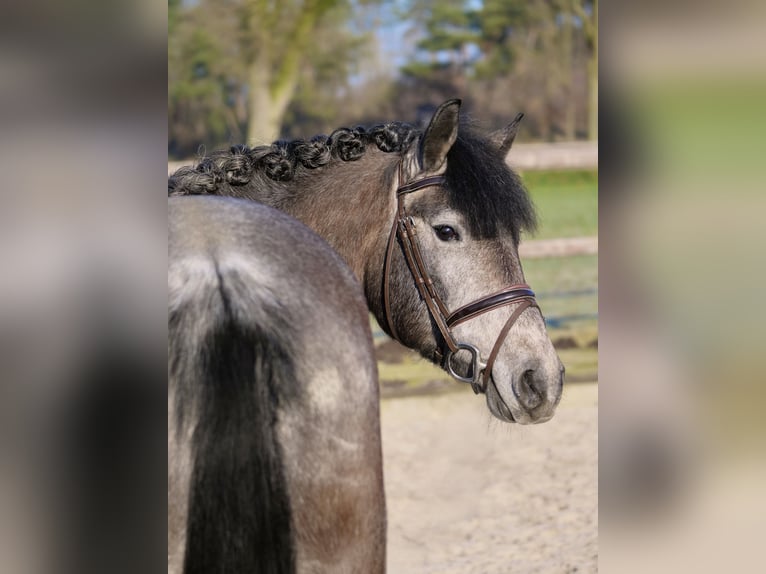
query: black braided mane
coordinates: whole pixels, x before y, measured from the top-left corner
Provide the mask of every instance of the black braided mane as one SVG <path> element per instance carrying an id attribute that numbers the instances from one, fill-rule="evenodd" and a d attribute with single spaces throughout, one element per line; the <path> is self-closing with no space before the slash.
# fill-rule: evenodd
<path id="1" fill-rule="evenodd" d="M 249 197 L 242 190 L 257 176 L 265 176 L 274 182 L 287 182 L 293 179 L 299 169 L 315 169 L 328 164 L 333 158 L 348 162 L 360 159 L 371 144 L 385 152 L 404 153 L 423 132 L 408 124 L 397 121 L 372 127 L 338 128 L 330 136 L 320 135 L 308 140 L 278 141 L 270 145 L 254 147 L 235 145 L 227 150 L 216 151 L 205 157 L 195 166 L 182 167 L 168 178 L 168 196 L 211 194 Z M 533 231 L 536 226 L 535 209 L 520 178 L 508 165 L 495 146 L 464 121 L 460 126 L 457 140 L 449 152 L 445 176 L 447 199 L 452 207 L 465 214 L 472 233 L 478 237 L 491 237 L 510 232 L 517 243 L 522 230 Z"/>
<path id="2" fill-rule="evenodd" d="M 299 165 L 310 170 L 328 164 L 333 157 L 345 161 L 354 161 L 362 157 L 368 145 L 373 145 L 385 152 L 405 152 L 421 132 L 409 124 L 397 121 L 372 127 L 338 128 L 330 136 L 318 135 L 309 140 L 277 141 L 270 145 L 251 148 L 244 145 L 234 145 L 228 150 L 219 150 L 205 157 L 195 166 L 182 167 L 168 178 L 168 196 L 210 194 L 219 194 L 221 184 L 240 186 L 250 183 L 254 174 L 259 172 L 276 181 L 287 181 L 292 180 Z"/>

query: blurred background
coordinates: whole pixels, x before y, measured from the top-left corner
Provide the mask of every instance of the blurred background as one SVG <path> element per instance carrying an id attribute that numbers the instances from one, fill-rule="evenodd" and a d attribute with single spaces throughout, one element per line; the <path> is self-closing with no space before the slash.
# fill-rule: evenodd
<path id="1" fill-rule="evenodd" d="M 466 110 L 491 127 L 507 123 L 517 110 L 525 112 L 521 141 L 567 141 L 598 138 L 597 3 L 592 0 L 301 0 L 278 2 L 263 0 L 169 0 L 168 151 L 176 160 L 195 156 L 200 146 L 218 146 L 230 143 L 268 143 L 277 139 L 328 133 L 337 127 L 396 119 L 416 124 L 429 120 L 433 107 L 449 97 L 462 96 Z"/>
<path id="2" fill-rule="evenodd" d="M 615 2 L 602 10 L 601 98 L 600 249 L 600 401 L 599 452 L 600 566 L 603 572 L 761 572 L 766 567 L 759 537 L 766 527 L 766 461 L 763 358 L 766 338 L 763 288 L 766 271 L 763 215 L 766 205 L 764 164 L 766 116 L 766 4 L 744 0 L 728 2 Z"/>

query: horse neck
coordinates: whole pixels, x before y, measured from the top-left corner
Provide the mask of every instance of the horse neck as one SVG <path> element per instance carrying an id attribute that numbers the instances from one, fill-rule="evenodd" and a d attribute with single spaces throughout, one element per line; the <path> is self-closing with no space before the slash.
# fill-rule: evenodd
<path id="1" fill-rule="evenodd" d="M 293 181 L 287 183 L 287 192 L 278 207 L 300 220 L 328 242 L 348 264 L 357 278 L 364 286 L 367 293 L 379 293 L 386 242 L 395 211 L 393 188 L 400 156 L 369 148 L 359 160 L 348 162 L 336 160 L 320 169 L 299 171 Z"/>

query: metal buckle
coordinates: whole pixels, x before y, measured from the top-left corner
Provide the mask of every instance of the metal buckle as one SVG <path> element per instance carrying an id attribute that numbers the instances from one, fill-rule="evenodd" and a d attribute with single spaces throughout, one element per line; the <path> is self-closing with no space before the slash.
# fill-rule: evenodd
<path id="1" fill-rule="evenodd" d="M 471 384 L 475 394 L 478 394 L 483 391 L 483 386 L 481 381 L 483 372 L 486 367 L 486 363 L 482 361 L 479 349 L 470 344 L 462 343 L 458 343 L 456 353 L 447 348 L 445 359 L 445 366 L 449 374 L 458 381 Z M 466 350 L 472 354 L 470 377 L 463 377 L 456 372 L 452 364 L 452 357 L 462 350 Z"/>

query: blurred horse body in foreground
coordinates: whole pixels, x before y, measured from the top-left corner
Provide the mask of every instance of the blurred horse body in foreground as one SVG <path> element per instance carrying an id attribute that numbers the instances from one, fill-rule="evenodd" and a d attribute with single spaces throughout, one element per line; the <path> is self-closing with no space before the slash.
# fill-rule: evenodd
<path id="1" fill-rule="evenodd" d="M 186 197 L 169 199 L 168 573 L 177 574 L 239 572 L 286 573 L 290 572 L 379 573 L 385 570 L 385 519 L 377 377 L 367 312 L 361 290 L 348 267 L 322 239 L 292 217 L 255 202 L 226 198 Z"/>

